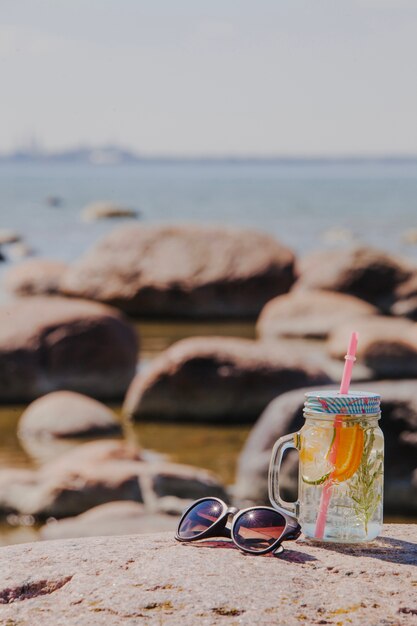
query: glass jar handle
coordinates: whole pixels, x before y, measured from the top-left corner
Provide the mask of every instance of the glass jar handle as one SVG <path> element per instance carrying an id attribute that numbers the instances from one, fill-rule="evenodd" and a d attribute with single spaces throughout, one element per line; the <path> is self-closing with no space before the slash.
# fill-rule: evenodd
<path id="1" fill-rule="evenodd" d="M 272 505 L 278 505 L 289 512 L 293 515 L 298 516 L 299 500 L 293 502 L 289 502 L 282 499 L 280 495 L 279 482 L 279 475 L 284 453 L 289 449 L 298 449 L 294 441 L 296 437 L 298 440 L 298 433 L 293 433 L 278 439 L 274 446 L 272 453 L 269 470 L 269 498 Z"/>

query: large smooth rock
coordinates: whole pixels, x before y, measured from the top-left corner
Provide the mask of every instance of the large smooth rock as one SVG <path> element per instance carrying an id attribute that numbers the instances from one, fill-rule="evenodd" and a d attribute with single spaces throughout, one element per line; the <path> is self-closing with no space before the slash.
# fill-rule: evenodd
<path id="1" fill-rule="evenodd" d="M 85 301 L 60 298 L 34 297 L 27 299 L 22 299 L 0 308 L 0 401 L 29 401 L 39 396 L 58 389 L 72 390 L 104 398 L 113 398 L 122 396 L 135 372 L 137 359 L 137 338 L 134 328 L 115 310 L 100 304 Z"/>
<path id="2" fill-rule="evenodd" d="M 300 266 L 301 275 L 296 288 L 321 289 L 346 293 L 356 296 L 381 308 L 386 311 L 393 302 L 395 289 L 411 275 L 411 269 L 405 262 L 381 251 L 368 247 L 359 247 L 350 249 L 323 251 L 313 254 L 302 259 Z"/>
<path id="3" fill-rule="evenodd" d="M 375 378 L 402 378 L 417 377 L 417 324 L 405 319 L 386 317 L 381 316 L 374 318 L 363 318 L 352 323 L 345 323 L 333 329 L 328 342 L 328 352 L 333 358 L 342 359 L 345 355 L 349 339 L 353 326 L 359 333 L 359 340 L 357 354 L 358 362 L 363 364 L 372 371 Z"/>
<path id="4" fill-rule="evenodd" d="M 173 516 L 147 512 L 143 504 L 131 501 L 114 501 L 93 508 L 77 516 L 48 523 L 42 527 L 40 532 L 42 539 L 58 539 L 75 537 L 108 536 L 158 532 L 169 530 L 173 532 L 178 524 L 178 519 Z"/>
<path id="5" fill-rule="evenodd" d="M 413 473 L 417 466 L 417 405 L 416 382 L 412 380 L 406 381 L 371 381 L 365 384 L 355 384 L 355 389 L 372 391 L 380 394 L 382 399 L 382 417 L 380 425 L 385 435 L 385 488 L 384 505 L 386 512 L 395 515 L 417 515 L 417 491 L 413 481 Z M 237 480 L 235 495 L 239 502 L 268 502 L 268 492 L 267 480 L 269 463 L 273 445 L 279 437 L 299 430 L 304 423 L 303 410 L 306 389 L 300 389 L 282 395 L 269 405 L 251 431 L 238 462 Z M 297 487 L 295 452 L 293 458 L 283 462 L 282 485 L 284 489 L 284 497 L 295 500 Z"/>
<path id="6" fill-rule="evenodd" d="M 294 256 L 292 252 L 267 235 L 255 231 L 203 226 L 152 226 L 135 225 L 115 230 L 92 249 L 90 253 L 71 268 L 63 279 L 62 290 L 67 294 L 101 301 L 112 304 L 133 315 L 148 315 L 192 317 L 199 316 L 256 316 L 264 304 L 274 296 L 287 292 L 294 281 Z"/>
<path id="7" fill-rule="evenodd" d="M 0 553 L 0 618 L 4 624 L 18 624 L 34 626 L 160 626 L 216 626 L 220 625 L 265 626 L 295 626 L 325 623 L 354 626 L 411 626 L 415 621 L 415 598 L 417 525 L 412 524 L 385 525 L 382 537 L 367 545 L 331 546 L 298 540 L 285 543 L 286 551 L 275 557 L 247 557 L 225 540 L 176 544 L 172 532 L 140 536 L 88 538 L 41 542 L 3 548 Z"/>
<path id="8" fill-rule="evenodd" d="M 212 495 L 227 498 L 225 491 L 215 475 L 208 471 L 190 466 L 160 461 L 149 462 L 143 461 L 141 452 L 134 447 L 119 441 L 99 441 L 84 444 L 66 453 L 59 458 L 44 465 L 37 470 L 12 469 L 0 469 L 0 515 L 15 514 L 31 515 L 43 519 L 50 517 L 62 518 L 77 515 L 94 507 L 108 502 L 124 500 L 143 502 L 150 512 L 157 513 L 168 509 L 166 499 L 173 497 L 186 500 Z"/>
<path id="9" fill-rule="evenodd" d="M 326 338 L 333 327 L 347 321 L 351 322 L 358 317 L 373 315 L 379 313 L 377 308 L 356 297 L 340 293 L 335 293 L 322 290 L 296 290 L 287 294 L 279 296 L 268 302 L 263 309 L 257 323 L 257 333 L 261 338 L 292 337 Z"/>
<path id="10" fill-rule="evenodd" d="M 270 344 L 235 338 L 213 337 L 197 337 L 179 341 L 168 349 L 152 362 L 146 371 L 137 375 L 129 388 L 123 408 L 124 413 L 135 418 L 176 419 L 199 421 L 235 421 L 242 422 L 256 419 L 264 408 L 273 398 L 290 389 L 308 385 L 318 385 L 330 382 L 329 378 L 315 362 L 300 354 L 292 353 L 277 342 Z"/>
<path id="11" fill-rule="evenodd" d="M 4 276 L 4 284 L 6 289 L 10 292 L 19 296 L 26 296 L 56 294 L 59 292 L 59 284 L 62 276 L 68 268 L 67 264 L 63 262 L 52 260 L 38 258 L 40 259 L 31 259 L 20 263 L 10 268 Z"/>
<path id="12" fill-rule="evenodd" d="M 46 395 L 36 400 L 28 406 L 20 418 L 18 426 L 18 433 L 21 438 L 33 437 L 62 438 L 92 437 L 113 435 L 122 433 L 121 425 L 114 412 L 100 402 L 79 393 L 67 391 L 57 391 Z"/>

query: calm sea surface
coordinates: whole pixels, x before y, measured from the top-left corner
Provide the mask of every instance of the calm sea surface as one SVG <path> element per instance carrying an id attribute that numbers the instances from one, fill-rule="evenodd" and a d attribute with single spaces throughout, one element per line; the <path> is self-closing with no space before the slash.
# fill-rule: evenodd
<path id="1" fill-rule="evenodd" d="M 405 231 L 417 228 L 417 163 L 367 163 L 350 164 L 230 164 L 202 163 L 176 164 L 148 163 L 118 166 L 62 165 L 0 165 L 0 228 L 14 228 L 25 236 L 29 245 L 40 254 L 70 261 L 84 252 L 93 242 L 116 225 L 116 221 L 83 223 L 79 217 L 83 207 L 91 201 L 109 200 L 142 210 L 143 222 L 211 222 L 256 227 L 274 234 L 301 254 L 348 238 L 348 232 L 329 232 L 345 228 L 358 240 L 417 258 L 417 245 L 404 245 L 403 236 Z M 53 208 L 45 205 L 47 195 L 59 195 L 64 202 L 61 208 Z"/>

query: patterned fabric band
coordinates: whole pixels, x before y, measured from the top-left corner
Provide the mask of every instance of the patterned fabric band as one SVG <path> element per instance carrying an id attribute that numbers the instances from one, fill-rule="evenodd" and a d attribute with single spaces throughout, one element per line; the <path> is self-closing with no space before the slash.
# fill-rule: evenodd
<path id="1" fill-rule="evenodd" d="M 348 394 L 341 394 L 336 391 L 331 391 L 325 390 L 323 391 L 314 391 L 306 393 L 305 410 L 309 412 L 333 414 L 351 414 L 349 415 L 379 414 L 380 410 L 380 395 L 369 392 L 353 391 Z"/>

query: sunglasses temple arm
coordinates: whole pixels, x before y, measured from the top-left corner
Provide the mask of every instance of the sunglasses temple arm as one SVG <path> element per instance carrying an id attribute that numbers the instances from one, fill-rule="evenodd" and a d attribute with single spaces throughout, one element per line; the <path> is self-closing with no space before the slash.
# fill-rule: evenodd
<path id="1" fill-rule="evenodd" d="M 296 526 L 288 528 L 281 540 L 295 540 L 299 537 L 301 533 L 301 529 L 300 525 L 297 524 Z"/>

